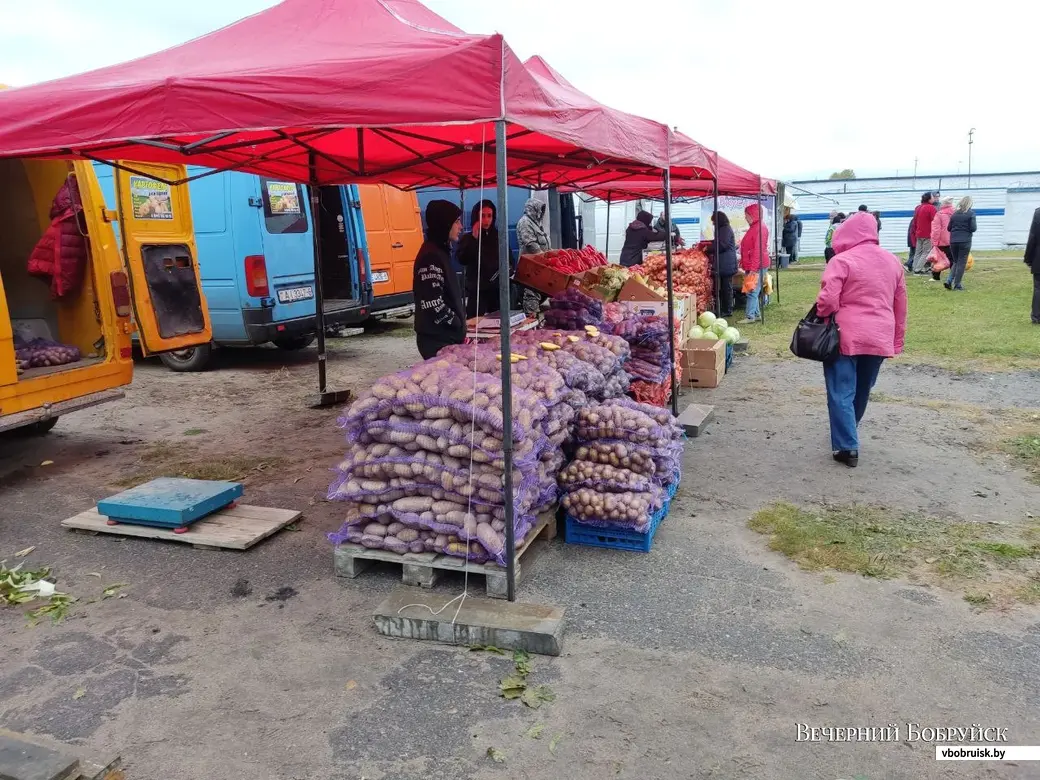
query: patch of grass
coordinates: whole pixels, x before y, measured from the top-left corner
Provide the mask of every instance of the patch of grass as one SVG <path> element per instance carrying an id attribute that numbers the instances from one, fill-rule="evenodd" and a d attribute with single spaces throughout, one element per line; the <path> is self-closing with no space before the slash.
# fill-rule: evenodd
<path id="1" fill-rule="evenodd" d="M 975 523 L 952 523 L 942 519 L 866 505 L 830 506 L 807 509 L 780 501 L 756 513 L 749 521 L 749 528 L 769 537 L 769 548 L 782 553 L 807 571 L 835 570 L 879 578 L 907 578 L 961 591 L 967 600 L 983 586 L 994 605 L 1016 602 L 1040 603 L 1040 544 L 1030 544 L 1034 527 L 992 526 Z"/>
<path id="2" fill-rule="evenodd" d="M 923 277 L 908 276 L 909 320 L 905 355 L 900 360 L 935 365 L 953 370 L 1014 370 L 1040 367 L 1036 328 L 1030 321 L 1031 280 L 1018 255 L 1012 260 L 982 259 L 985 253 L 976 253 L 977 265 L 965 275 L 965 292 L 953 293 Z M 766 309 L 766 323 L 744 326 L 742 334 L 748 336 L 753 353 L 770 357 L 791 358 L 789 343 L 794 327 L 811 306 L 818 292 L 823 266 L 803 267 L 800 260 L 796 267 L 780 272 L 779 288 L 780 302 L 773 302 Z M 985 323 L 985 331 L 996 334 L 992 340 L 958 335 L 950 323 L 956 322 Z"/>
<path id="3" fill-rule="evenodd" d="M 984 607 L 989 605 L 992 601 L 992 594 L 974 593 L 966 593 L 963 597 L 964 601 L 975 607 Z"/>
<path id="4" fill-rule="evenodd" d="M 1040 428 L 1035 428 L 1028 433 L 1012 437 L 1005 441 L 1004 448 L 1012 456 L 1016 463 L 1028 471 L 1033 482 L 1040 485 Z"/>
<path id="5" fill-rule="evenodd" d="M 196 436 L 204 434 L 208 432 L 206 429 L 198 428 L 191 428 L 184 431 L 184 436 Z"/>
<path id="6" fill-rule="evenodd" d="M 193 449 L 162 443 L 158 443 L 148 448 L 141 456 L 142 467 L 113 484 L 119 487 L 129 488 L 160 477 L 176 477 L 192 479 L 240 482 L 281 464 L 281 458 L 268 456 L 264 457 L 241 454 L 228 454 L 215 458 L 204 457 Z"/>

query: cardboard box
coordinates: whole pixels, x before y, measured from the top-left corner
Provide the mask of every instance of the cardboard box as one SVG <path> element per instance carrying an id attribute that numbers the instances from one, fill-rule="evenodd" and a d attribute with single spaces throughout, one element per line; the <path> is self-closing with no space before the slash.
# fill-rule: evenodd
<path id="1" fill-rule="evenodd" d="M 666 297 L 657 293 L 645 285 L 634 279 L 629 279 L 620 290 L 616 300 L 623 302 L 666 302 Z"/>
<path id="2" fill-rule="evenodd" d="M 724 369 L 720 370 L 712 369 L 696 369 L 684 371 L 683 381 L 686 386 L 706 389 L 717 388 L 720 384 L 724 375 Z"/>
<path id="3" fill-rule="evenodd" d="M 703 339 L 690 339 L 685 342 L 682 350 L 684 371 L 714 370 L 724 374 L 726 354 L 725 342 L 721 340 Z"/>
<path id="4" fill-rule="evenodd" d="M 571 276 L 571 284 L 585 294 L 604 302 L 611 302 L 615 300 L 617 291 L 606 289 L 601 283 L 602 267 L 597 267 Z"/>
<path id="5" fill-rule="evenodd" d="M 675 319 L 679 320 L 682 325 L 680 336 L 681 340 L 685 340 L 691 327 L 695 323 L 696 315 L 696 298 L 694 294 L 673 296 L 673 314 Z M 627 305 L 639 315 L 648 315 L 667 316 L 667 298 L 657 301 L 644 301 L 636 300 L 624 301 Z"/>
<path id="6" fill-rule="evenodd" d="M 542 263 L 536 255 L 520 255 L 513 281 L 550 296 L 563 291 L 571 284 L 575 274 L 566 274 L 556 270 Z"/>

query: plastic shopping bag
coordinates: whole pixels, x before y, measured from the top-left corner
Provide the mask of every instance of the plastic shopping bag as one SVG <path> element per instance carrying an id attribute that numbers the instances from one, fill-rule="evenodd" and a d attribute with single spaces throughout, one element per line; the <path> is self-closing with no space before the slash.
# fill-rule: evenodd
<path id="1" fill-rule="evenodd" d="M 974 265 L 974 259 L 973 254 L 969 253 L 966 264 L 965 270 L 971 270 Z"/>
<path id="2" fill-rule="evenodd" d="M 746 294 L 751 294 L 755 292 L 758 286 L 758 272 L 745 272 L 742 290 L 742 292 Z"/>
<path id="3" fill-rule="evenodd" d="M 766 273 L 764 280 L 763 289 L 767 297 L 773 293 L 773 281 L 772 274 Z"/>
<path id="4" fill-rule="evenodd" d="M 944 252 L 937 247 L 933 247 L 928 256 L 927 260 L 931 265 L 933 273 L 938 273 L 950 267 L 949 259 Z"/>

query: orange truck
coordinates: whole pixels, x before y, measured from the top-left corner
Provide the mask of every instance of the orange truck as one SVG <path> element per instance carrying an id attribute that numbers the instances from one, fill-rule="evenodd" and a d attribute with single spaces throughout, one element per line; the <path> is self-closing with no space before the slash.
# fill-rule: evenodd
<path id="1" fill-rule="evenodd" d="M 180 166 L 132 164 L 136 171 L 117 170 L 117 209 L 107 209 L 91 163 L 84 162 L 0 159 L 0 431 L 22 428 L 38 433 L 48 432 L 63 414 L 121 398 L 134 373 L 131 334 L 137 329 L 142 353 L 153 354 L 190 348 L 211 342 L 212 330 L 201 286 L 187 185 L 171 186 L 160 182 L 183 179 L 186 171 Z M 87 255 L 82 284 L 55 299 L 47 280 L 28 274 L 29 256 L 52 222 L 51 207 L 56 194 L 70 179 L 75 181 L 83 208 L 76 225 L 86 239 Z M 49 343 L 76 348 L 63 351 L 59 366 L 46 356 Z M 126 243 L 120 247 L 113 227 L 117 223 Z M 74 355 L 78 360 L 62 362 Z"/>

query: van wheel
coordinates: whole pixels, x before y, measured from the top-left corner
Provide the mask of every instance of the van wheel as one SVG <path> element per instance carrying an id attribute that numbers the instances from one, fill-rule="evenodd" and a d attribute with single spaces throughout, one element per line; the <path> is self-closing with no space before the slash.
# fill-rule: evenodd
<path id="1" fill-rule="evenodd" d="M 43 436 L 50 432 L 56 425 L 58 421 L 59 417 L 54 417 L 37 422 L 25 427 L 25 433 L 34 436 Z"/>
<path id="2" fill-rule="evenodd" d="M 301 336 L 283 337 L 272 341 L 278 348 L 288 351 L 297 351 L 305 348 L 313 344 L 316 339 L 316 335 L 312 334 L 311 335 Z"/>
<path id="3" fill-rule="evenodd" d="M 159 359 L 171 370 L 177 372 L 199 372 L 204 370 L 208 367 L 212 354 L 212 347 L 209 343 L 182 350 L 162 353 Z"/>

